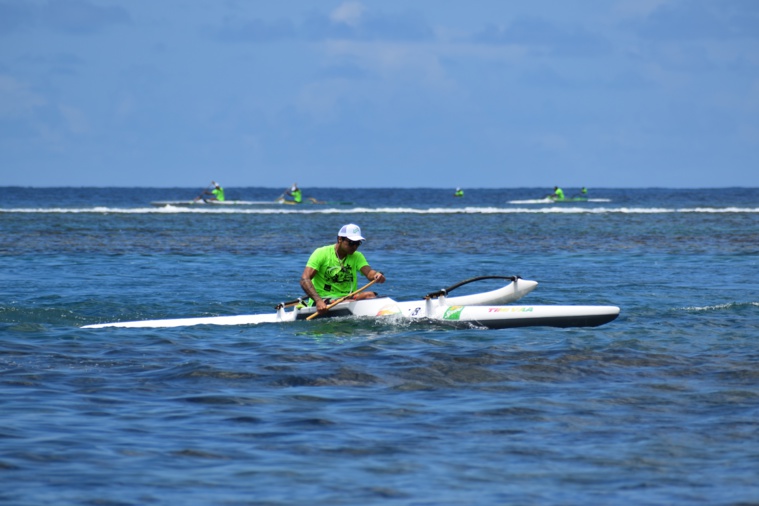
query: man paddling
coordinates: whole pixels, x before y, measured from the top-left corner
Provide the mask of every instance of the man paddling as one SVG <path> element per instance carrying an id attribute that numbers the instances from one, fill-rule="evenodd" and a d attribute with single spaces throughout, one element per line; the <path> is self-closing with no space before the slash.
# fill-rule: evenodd
<path id="1" fill-rule="evenodd" d="M 356 290 L 358 281 L 356 272 L 361 272 L 367 279 L 381 283 L 385 283 L 385 278 L 382 273 L 371 268 L 363 254 L 357 251 L 364 240 L 359 225 L 349 224 L 342 227 L 338 233 L 336 244 L 320 247 L 313 251 L 302 274 L 300 284 L 305 293 L 310 297 L 309 305 L 315 304 L 317 311 L 321 313 L 326 312 L 330 299 L 343 297 Z M 368 299 L 376 297 L 376 292 L 361 292 L 352 297 L 356 300 Z"/>
<path id="2" fill-rule="evenodd" d="M 213 190 L 209 191 L 207 189 L 199 196 L 195 199 L 196 201 L 201 199 L 202 195 L 212 195 L 206 200 L 224 201 L 225 197 L 223 188 L 216 182 L 212 180 Z"/>
<path id="3" fill-rule="evenodd" d="M 286 192 L 287 195 L 292 197 L 294 202 L 299 205 L 302 201 L 302 193 L 300 189 L 298 188 L 297 183 L 293 183 L 293 184 L 289 191 Z"/>
<path id="4" fill-rule="evenodd" d="M 554 191 L 554 193 L 550 196 L 555 200 L 564 200 L 565 196 L 563 190 L 557 186 L 555 186 Z"/>

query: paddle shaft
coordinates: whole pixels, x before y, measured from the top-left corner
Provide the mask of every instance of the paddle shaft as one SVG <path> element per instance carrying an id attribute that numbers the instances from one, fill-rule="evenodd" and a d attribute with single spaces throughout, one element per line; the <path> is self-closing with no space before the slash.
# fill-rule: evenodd
<path id="1" fill-rule="evenodd" d="M 328 310 L 335 306 L 346 299 L 355 295 L 361 292 L 370 286 L 377 282 L 376 278 L 370 282 L 362 287 L 348 294 L 329 304 L 326 309 Z M 306 320 L 310 320 L 314 318 L 320 314 L 316 312 L 306 318 Z"/>
<path id="2" fill-rule="evenodd" d="M 208 189 L 214 187 L 214 183 L 211 183 L 203 189 L 203 192 L 194 199 L 196 201 L 202 199 Z"/>
<path id="3" fill-rule="evenodd" d="M 288 195 L 290 190 L 290 187 L 283 191 L 283 193 L 274 201 L 276 202 L 281 201 L 279 200 L 285 199 L 286 195 Z"/>

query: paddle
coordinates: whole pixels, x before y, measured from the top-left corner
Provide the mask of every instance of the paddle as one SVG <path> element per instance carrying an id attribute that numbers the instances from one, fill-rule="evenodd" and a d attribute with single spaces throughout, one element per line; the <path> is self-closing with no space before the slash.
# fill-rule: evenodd
<path id="1" fill-rule="evenodd" d="M 335 306 L 346 299 L 361 292 L 378 281 L 375 279 L 362 287 L 348 294 L 329 304 L 326 309 L 328 310 Z M 314 318 L 320 314 L 316 312 L 306 318 L 306 320 L 310 320 Z"/>
<path id="2" fill-rule="evenodd" d="M 213 182 L 207 186 L 202 190 L 204 191 L 193 200 L 195 201 L 200 201 L 209 189 L 215 186 Z"/>
<path id="3" fill-rule="evenodd" d="M 290 188 L 285 189 L 282 194 L 276 199 L 275 198 L 275 202 L 281 203 L 284 202 L 286 203 L 287 202 L 286 195 L 288 195 L 290 191 Z"/>

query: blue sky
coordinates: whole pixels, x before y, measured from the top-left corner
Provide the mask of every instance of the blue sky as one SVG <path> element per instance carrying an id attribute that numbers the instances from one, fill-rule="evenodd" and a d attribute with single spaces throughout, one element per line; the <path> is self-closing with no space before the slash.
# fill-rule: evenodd
<path id="1" fill-rule="evenodd" d="M 580 0 L 571 2 L 486 0 L 460 1 L 436 0 L 263 1 L 241 0 L 0 0 L 0 174 L 4 186 L 204 186 L 213 179 L 226 186 L 284 187 L 297 180 L 301 187 L 594 187 L 759 187 L 759 2 L 752 0 Z"/>

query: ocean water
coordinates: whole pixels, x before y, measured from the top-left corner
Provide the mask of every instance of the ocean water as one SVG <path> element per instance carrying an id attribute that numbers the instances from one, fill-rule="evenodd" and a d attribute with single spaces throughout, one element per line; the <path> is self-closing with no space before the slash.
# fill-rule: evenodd
<path id="1" fill-rule="evenodd" d="M 464 199 L 454 199 L 450 190 L 402 189 L 304 189 L 305 194 L 334 204 L 286 205 L 157 207 L 151 201 L 193 199 L 197 188 L 18 188 L 4 188 L 0 220 L 0 503 L 19 505 L 268 504 L 346 504 L 450 505 L 471 504 L 758 504 L 759 495 L 759 189 L 591 189 L 589 203 L 538 204 L 546 189 L 467 189 Z M 333 242 L 341 224 L 359 223 L 367 239 L 361 250 L 388 278 L 378 291 L 399 300 L 410 300 L 476 275 L 518 275 L 541 283 L 525 303 L 618 305 L 620 318 L 596 328 L 453 329 L 437 324 L 337 319 L 229 327 L 203 326 L 164 329 L 81 329 L 86 324 L 128 320 L 267 313 L 278 303 L 301 295 L 297 280 L 312 249 Z M 227 198 L 272 202 L 282 191 L 264 188 L 227 188 Z M 471 290 L 495 288 L 486 282 Z"/>

